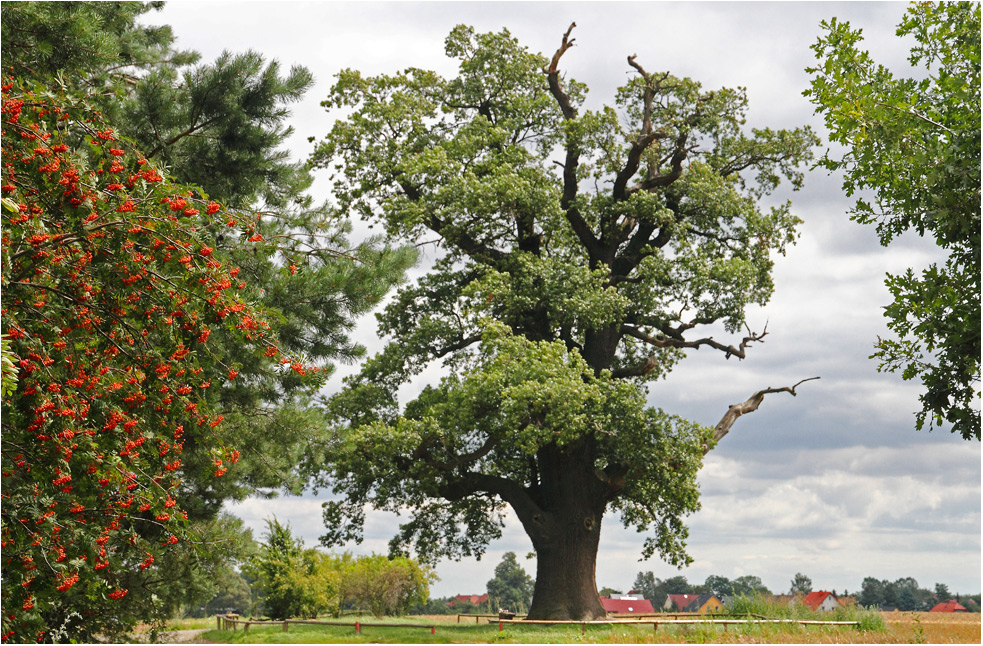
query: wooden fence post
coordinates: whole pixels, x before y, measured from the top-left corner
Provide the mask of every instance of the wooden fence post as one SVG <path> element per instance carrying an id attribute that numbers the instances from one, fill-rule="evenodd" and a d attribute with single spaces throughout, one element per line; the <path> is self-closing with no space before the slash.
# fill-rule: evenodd
<path id="1" fill-rule="evenodd" d="M 288 620 L 284 620 L 283 622 L 282 629 L 283 632 L 288 632 Z"/>
<path id="2" fill-rule="evenodd" d="M 355 630 L 356 634 L 360 634 L 361 630 L 361 627 L 360 622 L 356 621 L 355 624 Z"/>

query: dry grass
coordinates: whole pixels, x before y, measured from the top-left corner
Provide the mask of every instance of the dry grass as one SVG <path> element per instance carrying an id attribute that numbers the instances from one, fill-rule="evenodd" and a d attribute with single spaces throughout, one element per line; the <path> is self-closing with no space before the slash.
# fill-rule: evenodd
<path id="1" fill-rule="evenodd" d="M 887 623 L 887 633 L 897 638 L 892 643 L 946 643 L 981 644 L 981 615 L 974 613 L 921 613 L 893 612 L 883 614 Z M 922 639 L 917 639 L 920 634 Z"/>
<path id="2" fill-rule="evenodd" d="M 719 630 L 709 639 L 702 639 L 698 631 L 680 634 L 671 639 L 663 634 L 664 643 L 776 643 L 888 643 L 981 644 L 981 615 L 968 613 L 931 613 L 891 612 L 882 614 L 887 628 L 882 631 L 863 631 L 817 627 L 789 627 L 773 628 L 761 627 L 754 631 L 736 631 L 732 628 L 726 632 Z"/>
<path id="3" fill-rule="evenodd" d="M 249 634 L 214 631 L 206 632 L 205 639 L 229 643 L 271 643 L 285 641 L 295 643 L 545 643 L 724 643 L 752 644 L 817 643 L 833 644 L 866 643 L 980 643 L 981 627 L 980 614 L 924 613 L 895 613 L 883 613 L 886 627 L 882 630 L 862 631 L 848 627 L 781 625 L 729 626 L 726 630 L 720 626 L 661 626 L 656 632 L 651 627 L 591 626 L 584 632 L 577 626 L 509 626 L 500 634 L 497 625 L 465 619 L 458 625 L 454 616 L 416 616 L 391 621 L 395 624 L 406 622 L 434 624 L 438 626 L 435 636 L 427 630 L 405 628 L 367 629 L 357 637 L 351 629 L 307 626 L 292 626 L 289 633 L 283 633 L 279 627 L 253 627 Z M 361 618 L 365 621 L 378 621 L 370 618 Z"/>

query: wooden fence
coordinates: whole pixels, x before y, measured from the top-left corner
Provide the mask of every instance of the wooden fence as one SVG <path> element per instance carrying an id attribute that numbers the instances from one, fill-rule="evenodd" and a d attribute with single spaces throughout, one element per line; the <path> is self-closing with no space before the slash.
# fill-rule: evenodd
<path id="1" fill-rule="evenodd" d="M 459 613 L 457 616 L 457 623 L 460 623 L 462 617 L 469 618 L 475 618 L 475 624 L 479 623 L 481 618 L 492 618 L 496 619 L 500 618 L 500 613 L 480 613 L 476 614 L 472 613 Z M 525 617 L 526 615 L 518 614 L 520 615 L 512 615 L 515 617 Z"/>
<path id="2" fill-rule="evenodd" d="M 227 615 L 217 615 L 217 629 L 222 630 L 229 630 L 236 631 L 238 625 L 242 625 L 244 632 L 248 632 L 250 625 L 281 625 L 283 632 L 288 632 L 290 624 L 305 624 L 352 627 L 356 634 L 361 634 L 362 627 L 394 628 L 392 627 L 409 628 L 429 628 L 432 634 L 436 634 L 436 625 L 430 624 L 399 624 L 367 622 L 348 622 L 297 619 L 277 620 L 269 620 L 265 621 L 252 619 L 242 619 L 237 615 Z"/>
<path id="3" fill-rule="evenodd" d="M 630 619 L 620 617 L 604 620 L 579 621 L 575 620 L 550 620 L 500 619 L 494 614 L 457 614 L 457 623 L 463 617 L 475 617 L 477 624 L 480 618 L 487 618 L 489 623 L 498 622 L 500 633 L 506 625 L 580 625 L 585 634 L 587 625 L 652 625 L 655 632 L 660 625 L 722 625 L 725 631 L 729 625 L 764 624 L 783 624 L 848 626 L 859 627 L 859 621 L 836 621 L 793 619 L 771 619 L 758 616 L 726 617 L 704 618 L 668 619 L 662 618 L 654 619 L 649 616 L 634 616 Z M 251 619 L 243 619 L 233 614 L 216 616 L 218 629 L 236 631 L 238 626 L 242 625 L 244 632 L 248 632 L 250 625 L 281 625 L 283 632 L 288 632 L 290 624 L 304 624 L 351 627 L 359 635 L 363 627 L 386 628 L 398 627 L 407 628 L 429 628 L 432 634 L 436 634 L 436 624 L 406 624 L 351 622 L 296 619 L 266 621 Z"/>

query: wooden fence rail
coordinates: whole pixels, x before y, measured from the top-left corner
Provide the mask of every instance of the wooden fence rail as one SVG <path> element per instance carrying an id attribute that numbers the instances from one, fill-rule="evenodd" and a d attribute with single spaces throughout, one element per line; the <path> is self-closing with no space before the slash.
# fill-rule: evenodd
<path id="1" fill-rule="evenodd" d="M 406 628 L 429 628 L 432 634 L 436 634 L 436 625 L 430 624 L 407 624 L 403 623 L 397 624 L 366 622 L 349 622 L 295 619 L 265 621 L 250 619 L 242 619 L 237 615 L 217 615 L 217 625 L 219 630 L 230 630 L 235 631 L 238 625 L 242 625 L 244 632 L 248 632 L 250 625 L 281 625 L 283 632 L 288 632 L 289 624 L 307 624 L 333 626 L 353 627 L 356 634 L 361 634 L 361 629 L 366 626 L 370 627 L 389 628 L 397 627 Z"/>
<path id="2" fill-rule="evenodd" d="M 706 617 L 707 615 L 698 613 L 680 612 L 658 612 L 656 613 L 610 613 L 608 618 L 622 620 L 660 619 L 673 618 L 677 619 L 684 618 L 693 618 Z M 480 623 L 480 619 L 485 618 L 501 618 L 499 614 L 495 613 L 460 613 L 456 615 L 457 624 L 461 622 L 461 618 L 475 618 L 475 623 Z M 741 613 L 742 614 L 720 613 L 715 613 L 711 616 L 715 618 L 744 618 L 751 617 L 767 619 L 764 615 Z M 519 614 L 514 616 L 517 619 L 525 617 L 526 615 Z"/>
<path id="3" fill-rule="evenodd" d="M 479 618 L 487 618 L 490 623 L 498 622 L 500 633 L 506 625 L 580 625 L 585 634 L 587 625 L 652 625 L 655 632 L 660 625 L 722 625 L 726 631 L 729 625 L 764 624 L 783 624 L 853 626 L 859 628 L 859 621 L 837 621 L 794 619 L 771 619 L 758 616 L 751 618 L 719 618 L 655 619 L 638 617 L 630 619 L 617 618 L 587 621 L 565 620 L 499 619 L 497 615 L 458 614 L 457 618 L 458 624 L 461 617 L 475 617 L 477 622 Z M 283 632 L 287 632 L 290 624 L 303 624 L 352 627 L 356 634 L 361 634 L 362 627 L 387 628 L 397 627 L 410 628 L 429 628 L 432 634 L 436 634 L 436 624 L 399 624 L 368 622 L 349 622 L 299 619 L 277 620 L 267 620 L 243 619 L 233 614 L 216 616 L 218 629 L 236 631 L 238 626 L 242 624 L 244 632 L 248 632 L 250 625 L 281 625 Z"/>
<path id="4" fill-rule="evenodd" d="M 766 616 L 752 613 L 721 613 L 715 612 L 711 614 L 688 612 L 658 612 L 654 613 L 609 613 L 607 618 L 620 620 L 639 619 L 664 619 L 668 618 L 681 619 L 694 619 L 705 618 L 722 619 L 739 618 L 743 619 L 748 617 L 764 619 L 769 619 Z"/>
<path id="5" fill-rule="evenodd" d="M 475 624 L 480 623 L 480 618 L 501 618 L 499 613 L 458 613 L 456 622 L 460 623 L 462 617 L 469 618 L 475 618 Z M 516 617 L 524 617 L 527 615 L 519 614 L 512 616 Z"/>

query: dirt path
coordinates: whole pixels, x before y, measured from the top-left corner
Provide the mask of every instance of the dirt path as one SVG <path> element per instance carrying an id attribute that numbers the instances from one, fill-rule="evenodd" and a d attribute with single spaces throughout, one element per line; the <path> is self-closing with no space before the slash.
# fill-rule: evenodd
<path id="1" fill-rule="evenodd" d="M 204 643 L 209 643 L 201 639 L 201 635 L 209 629 L 189 629 L 185 630 L 161 631 L 160 638 L 158 643 L 175 644 Z M 135 635 L 136 638 L 144 637 L 148 637 L 147 633 Z"/>

